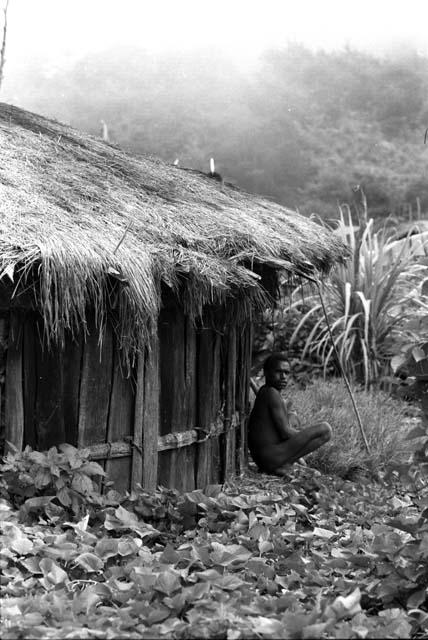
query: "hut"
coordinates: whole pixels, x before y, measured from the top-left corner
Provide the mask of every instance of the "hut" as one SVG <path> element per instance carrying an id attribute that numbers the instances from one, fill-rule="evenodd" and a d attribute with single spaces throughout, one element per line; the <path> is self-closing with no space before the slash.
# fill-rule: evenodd
<path id="1" fill-rule="evenodd" d="M 279 272 L 303 276 L 325 271 L 345 254 L 342 244 L 313 222 L 270 201 L 220 183 L 199 172 L 182 169 L 156 159 L 131 155 L 105 142 L 48 119 L 5 104 L 0 104 L 0 294 L 2 423 L 6 441 L 20 449 L 27 444 L 40 450 L 65 442 L 88 449 L 93 459 L 99 460 L 120 491 L 140 483 L 149 489 L 158 484 L 188 490 L 219 482 L 245 465 L 252 318 L 255 310 L 270 303 Z"/>

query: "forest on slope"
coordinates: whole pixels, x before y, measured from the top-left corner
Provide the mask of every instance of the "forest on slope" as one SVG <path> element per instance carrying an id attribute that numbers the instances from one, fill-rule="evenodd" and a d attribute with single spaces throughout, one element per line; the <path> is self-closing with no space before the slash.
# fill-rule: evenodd
<path id="1" fill-rule="evenodd" d="M 101 119 L 107 123 L 110 140 L 132 152 L 156 155 L 170 162 L 179 161 L 180 165 L 208 171 L 210 156 L 216 159 L 216 168 L 226 180 L 252 192 L 261 193 L 305 214 L 317 213 L 325 218 L 336 217 L 339 203 L 352 202 L 352 188 L 361 185 L 368 199 L 370 214 L 375 217 L 408 215 L 409 207 L 415 210 L 418 198 L 423 212 L 428 212 L 428 144 L 424 138 L 428 123 L 428 59 L 415 53 L 381 58 L 349 49 L 338 52 L 314 52 L 299 45 L 291 45 L 283 49 L 267 51 L 251 70 L 236 66 L 219 51 L 203 50 L 196 53 L 150 53 L 132 47 L 103 51 L 55 68 L 47 68 L 41 59 L 27 60 L 25 67 L 7 71 L 1 99 L 61 120 L 97 135 L 101 134 Z"/>

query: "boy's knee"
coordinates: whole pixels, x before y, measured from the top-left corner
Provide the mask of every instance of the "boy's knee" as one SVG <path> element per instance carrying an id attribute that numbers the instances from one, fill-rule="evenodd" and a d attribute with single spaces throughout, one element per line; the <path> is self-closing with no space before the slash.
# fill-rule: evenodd
<path id="1" fill-rule="evenodd" d="M 329 423 L 327 422 L 324 422 L 320 423 L 321 433 L 321 437 L 325 440 L 323 441 L 327 442 L 331 439 L 332 435 L 332 429 Z"/>

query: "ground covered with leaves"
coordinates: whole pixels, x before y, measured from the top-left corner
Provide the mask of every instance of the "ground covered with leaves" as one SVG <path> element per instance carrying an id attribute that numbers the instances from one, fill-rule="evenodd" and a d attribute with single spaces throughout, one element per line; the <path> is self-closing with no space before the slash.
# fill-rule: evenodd
<path id="1" fill-rule="evenodd" d="M 96 476 L 98 466 L 68 449 L 69 462 L 74 471 L 70 485 L 60 483 L 63 455 L 53 448 L 48 454 L 26 451 L 28 465 L 33 455 L 39 476 L 29 473 L 20 472 L 21 498 L 3 491 L 1 506 L 2 523 L 1 564 L 3 640 L 23 638 L 224 638 L 231 640 L 242 638 L 424 638 L 428 632 L 428 489 L 426 483 L 404 485 L 392 476 L 389 481 L 345 480 L 296 465 L 284 480 L 250 471 L 230 483 L 184 494 L 163 488 L 151 494 L 140 490 L 124 497 L 111 490 L 104 497 L 91 490 L 87 479 Z M 57 495 L 28 495 L 29 486 L 48 484 L 48 478 L 57 478 Z M 4 475 L 10 484 L 16 465 L 3 466 Z"/>

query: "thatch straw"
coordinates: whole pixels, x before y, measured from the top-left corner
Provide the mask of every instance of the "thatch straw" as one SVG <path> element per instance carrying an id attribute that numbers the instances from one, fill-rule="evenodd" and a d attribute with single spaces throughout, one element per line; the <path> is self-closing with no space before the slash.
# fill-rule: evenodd
<path id="1" fill-rule="evenodd" d="M 143 345 L 155 326 L 160 305 L 161 282 L 179 291 L 190 315 L 197 315 L 205 304 L 238 301 L 245 314 L 266 294 L 254 272 L 262 265 L 302 274 L 328 270 L 331 264 L 345 255 L 346 251 L 340 241 L 319 226 L 294 212 L 267 200 L 219 183 L 198 172 L 182 169 L 156 159 L 130 155 L 115 147 L 69 127 L 5 104 L 0 104 L 0 280 L 14 269 L 14 285 L 17 293 L 22 287 L 32 287 L 49 336 L 62 339 L 65 328 L 75 329 L 85 324 L 88 305 L 95 309 L 98 323 L 102 325 L 110 308 L 114 307 L 121 344 L 130 353 Z M 110 300 L 114 293 L 116 305 Z"/>

